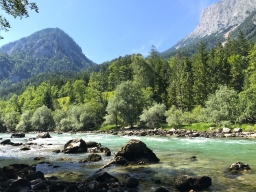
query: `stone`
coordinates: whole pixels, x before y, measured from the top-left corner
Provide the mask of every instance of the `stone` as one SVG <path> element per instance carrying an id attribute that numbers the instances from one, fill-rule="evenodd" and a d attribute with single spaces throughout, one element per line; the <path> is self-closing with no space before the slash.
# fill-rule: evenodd
<path id="1" fill-rule="evenodd" d="M 33 159 L 37 161 L 41 160 L 45 160 L 45 157 L 36 157 Z"/>
<path id="2" fill-rule="evenodd" d="M 30 181 L 38 179 L 45 180 L 45 178 L 43 172 L 39 171 L 35 171 L 37 172 L 29 174 L 25 177 Z"/>
<path id="3" fill-rule="evenodd" d="M 43 181 L 44 182 L 40 182 L 36 184 L 31 188 L 34 190 L 46 190 L 47 188 L 47 186 L 45 182 Z"/>
<path id="4" fill-rule="evenodd" d="M 96 142 L 90 141 L 88 142 L 86 142 L 87 148 L 100 147 L 101 147 L 101 144 Z"/>
<path id="5" fill-rule="evenodd" d="M 118 179 L 111 175 L 106 172 L 100 174 L 98 174 L 94 176 L 93 177 L 92 179 L 98 182 L 119 182 Z"/>
<path id="6" fill-rule="evenodd" d="M 2 172 L 3 172 L 5 177 L 8 179 L 16 179 L 17 177 L 16 171 L 14 166 L 8 165 L 10 166 L 5 166 L 2 168 Z"/>
<path id="7" fill-rule="evenodd" d="M 76 185 L 72 184 L 74 185 L 70 185 L 66 188 L 65 192 L 78 192 L 79 190 L 79 189 Z"/>
<path id="8" fill-rule="evenodd" d="M 248 171 L 251 170 L 250 166 L 247 164 L 240 162 L 237 161 L 237 162 L 230 165 L 229 170 L 231 173 L 236 173 L 244 171 Z"/>
<path id="9" fill-rule="evenodd" d="M 9 188 L 12 189 L 18 187 L 26 187 L 31 188 L 31 184 L 30 184 L 29 180 L 25 179 L 19 179 L 10 184 Z"/>
<path id="10" fill-rule="evenodd" d="M 167 188 L 161 187 L 155 190 L 157 191 L 154 192 L 169 192 L 169 190 L 165 189 Z"/>
<path id="11" fill-rule="evenodd" d="M 138 186 L 139 186 L 139 180 L 133 177 L 130 177 L 126 178 L 123 182 L 123 184 L 128 188 L 134 188 Z"/>
<path id="12" fill-rule="evenodd" d="M 182 191 L 188 191 L 192 189 L 195 190 L 201 190 L 209 188 L 212 184 L 212 179 L 210 177 L 206 176 L 193 177 L 187 176 L 179 176 L 174 178 L 174 187 L 179 190 Z"/>
<path id="13" fill-rule="evenodd" d="M 0 144 L 3 145 L 7 145 L 7 144 L 11 145 L 12 143 L 10 139 L 7 139 L 3 140 Z"/>
<path id="14" fill-rule="evenodd" d="M 242 132 L 242 128 L 234 128 L 233 131 L 235 133 L 241 133 Z"/>
<path id="15" fill-rule="evenodd" d="M 75 138 L 77 139 L 73 139 L 69 141 L 64 145 L 64 149 L 63 152 L 66 153 L 80 153 L 87 152 L 87 147 L 86 143 L 83 139 Z"/>
<path id="16" fill-rule="evenodd" d="M 11 138 L 24 138 L 25 136 L 25 134 L 23 133 L 15 133 L 11 135 Z"/>
<path id="17" fill-rule="evenodd" d="M 109 148 L 105 147 L 104 148 L 100 148 L 100 151 L 106 155 L 104 156 L 111 156 L 111 152 Z"/>
<path id="18" fill-rule="evenodd" d="M 96 162 L 101 160 L 103 158 L 98 154 L 89 154 L 87 158 L 86 157 L 86 161 L 91 162 Z"/>
<path id="19" fill-rule="evenodd" d="M 24 147 L 19 150 L 24 151 L 30 150 L 30 147 Z"/>
<path id="20" fill-rule="evenodd" d="M 231 133 L 231 129 L 229 128 L 224 127 L 222 130 L 222 133 Z"/>
<path id="21" fill-rule="evenodd" d="M 36 137 L 39 138 L 51 138 L 50 134 L 48 133 L 50 132 L 41 132 L 43 133 L 38 133 L 40 134 Z"/>
<path id="22" fill-rule="evenodd" d="M 146 144 L 141 141 L 135 139 L 131 139 L 126 145 L 122 147 L 120 151 L 119 150 L 115 156 L 115 159 L 118 164 L 120 163 L 120 159 L 122 161 L 121 164 L 126 161 L 130 163 L 131 164 L 142 164 L 142 162 L 149 163 L 156 163 L 160 161 L 152 150 L 147 147 Z"/>
<path id="23" fill-rule="evenodd" d="M 60 153 L 62 151 L 58 149 L 53 150 L 52 152 L 56 153 Z"/>

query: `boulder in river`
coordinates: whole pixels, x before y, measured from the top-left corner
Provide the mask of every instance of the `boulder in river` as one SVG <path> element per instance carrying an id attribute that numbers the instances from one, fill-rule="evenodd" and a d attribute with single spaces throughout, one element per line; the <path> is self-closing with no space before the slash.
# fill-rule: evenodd
<path id="1" fill-rule="evenodd" d="M 86 157 L 86 161 L 91 162 L 96 162 L 101 160 L 103 158 L 98 154 L 89 154 L 87 158 Z"/>
<path id="2" fill-rule="evenodd" d="M 202 190 L 207 188 L 211 186 L 212 184 L 212 179 L 210 177 L 206 176 L 193 177 L 187 176 L 179 176 L 174 178 L 174 187 L 179 190 L 181 191 L 198 190 Z"/>
<path id="3" fill-rule="evenodd" d="M 101 147 L 101 144 L 96 142 L 90 141 L 88 142 L 86 142 L 87 148 L 100 147 Z"/>
<path id="4" fill-rule="evenodd" d="M 43 133 L 38 133 L 40 134 L 36 137 L 39 138 L 51 138 L 50 134 L 48 133 L 50 132 L 41 132 Z"/>
<path id="5" fill-rule="evenodd" d="M 148 148 L 144 142 L 135 139 L 131 139 L 126 145 L 122 147 L 120 151 L 115 155 L 115 160 L 117 164 L 122 164 L 120 165 L 129 164 L 138 164 L 151 163 L 155 163 L 160 161 L 152 150 Z"/>
<path id="6" fill-rule="evenodd" d="M 11 138 L 24 138 L 25 136 L 25 134 L 23 133 L 13 133 L 11 136 Z"/>
<path id="7" fill-rule="evenodd" d="M 247 164 L 243 164 L 245 163 L 239 162 L 237 160 L 237 162 L 230 165 L 229 170 L 231 173 L 236 173 L 244 171 L 248 171 L 251 170 L 250 166 Z"/>
<path id="8" fill-rule="evenodd" d="M 11 145 L 12 143 L 10 139 L 6 139 L 4 140 L 0 143 L 2 145 Z"/>
<path id="9" fill-rule="evenodd" d="M 80 153 L 87 152 L 87 147 L 86 143 L 83 139 L 75 138 L 77 139 L 73 139 L 69 141 L 64 145 L 64 149 L 63 152 L 66 153 Z"/>

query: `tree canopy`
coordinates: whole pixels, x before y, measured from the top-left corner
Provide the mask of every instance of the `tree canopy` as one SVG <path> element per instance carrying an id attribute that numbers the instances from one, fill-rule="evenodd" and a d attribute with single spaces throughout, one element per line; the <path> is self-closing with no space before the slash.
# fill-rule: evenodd
<path id="1" fill-rule="evenodd" d="M 35 10 L 38 14 L 38 8 L 36 4 L 37 3 L 31 2 L 33 3 L 28 2 L 28 0 L 0 0 L 0 5 L 2 10 L 6 12 L 8 15 L 12 15 L 15 19 L 17 17 L 21 18 L 26 17 L 24 18 L 29 17 L 28 9 Z M 0 29 L 3 30 L 8 31 L 11 27 L 11 26 L 9 22 L 4 16 L 0 15 Z M 0 37 L 0 38 L 4 38 L 2 37 Z"/>

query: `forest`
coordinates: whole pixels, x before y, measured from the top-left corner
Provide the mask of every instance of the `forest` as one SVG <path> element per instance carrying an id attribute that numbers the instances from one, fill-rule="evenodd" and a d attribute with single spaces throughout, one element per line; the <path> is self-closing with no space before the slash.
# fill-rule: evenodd
<path id="1" fill-rule="evenodd" d="M 20 84 L 14 88 L 12 93 L 0 100 L 0 131 L 20 131 L 24 132 L 33 131 L 78 131 L 95 130 L 101 128 L 119 128 L 127 126 L 132 127 L 136 126 L 149 128 L 153 128 L 168 124 L 168 127 L 182 127 L 196 123 L 206 123 L 213 126 L 231 126 L 237 124 L 248 124 L 255 125 L 256 119 L 256 45 L 248 41 L 241 31 L 235 39 L 228 39 L 225 44 L 220 43 L 210 50 L 207 49 L 204 43 L 200 42 L 195 54 L 179 53 L 169 59 L 163 58 L 153 45 L 147 58 L 139 54 L 127 55 L 94 67 L 87 71 L 77 73 L 68 78 L 59 72 L 52 78 L 34 78 L 33 82 Z"/>

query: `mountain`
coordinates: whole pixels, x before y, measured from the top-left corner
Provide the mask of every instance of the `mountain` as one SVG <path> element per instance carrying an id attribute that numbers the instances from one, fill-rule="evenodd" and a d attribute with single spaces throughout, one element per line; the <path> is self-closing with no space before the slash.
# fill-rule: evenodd
<path id="1" fill-rule="evenodd" d="M 235 34 L 237 34 L 240 29 L 247 37 L 254 29 L 245 30 L 245 26 L 250 25 L 250 28 L 256 28 L 255 16 L 256 6 L 256 0 L 222 0 L 213 4 L 204 9 L 201 14 L 199 23 L 195 29 L 186 37 L 180 41 L 175 45 L 162 53 L 162 57 L 169 57 L 173 55 L 178 51 L 192 50 L 192 52 L 197 45 L 200 41 L 204 42 L 208 48 L 211 48 L 219 42 L 225 43 L 226 39 L 229 37 L 235 38 Z M 250 40 L 253 36 L 249 36 Z M 248 23 L 250 19 L 250 24 Z"/>
<path id="2" fill-rule="evenodd" d="M 23 79 L 27 79 L 38 74 L 47 72 L 66 71 L 79 71 L 87 69 L 89 67 L 95 64 L 85 56 L 82 52 L 82 50 L 72 38 L 60 29 L 56 28 L 48 28 L 37 32 L 27 37 L 25 37 L 19 40 L 5 45 L 0 48 L 0 68 L 3 69 L 0 73 L 0 81 L 6 85 L 17 82 L 21 81 Z"/>

